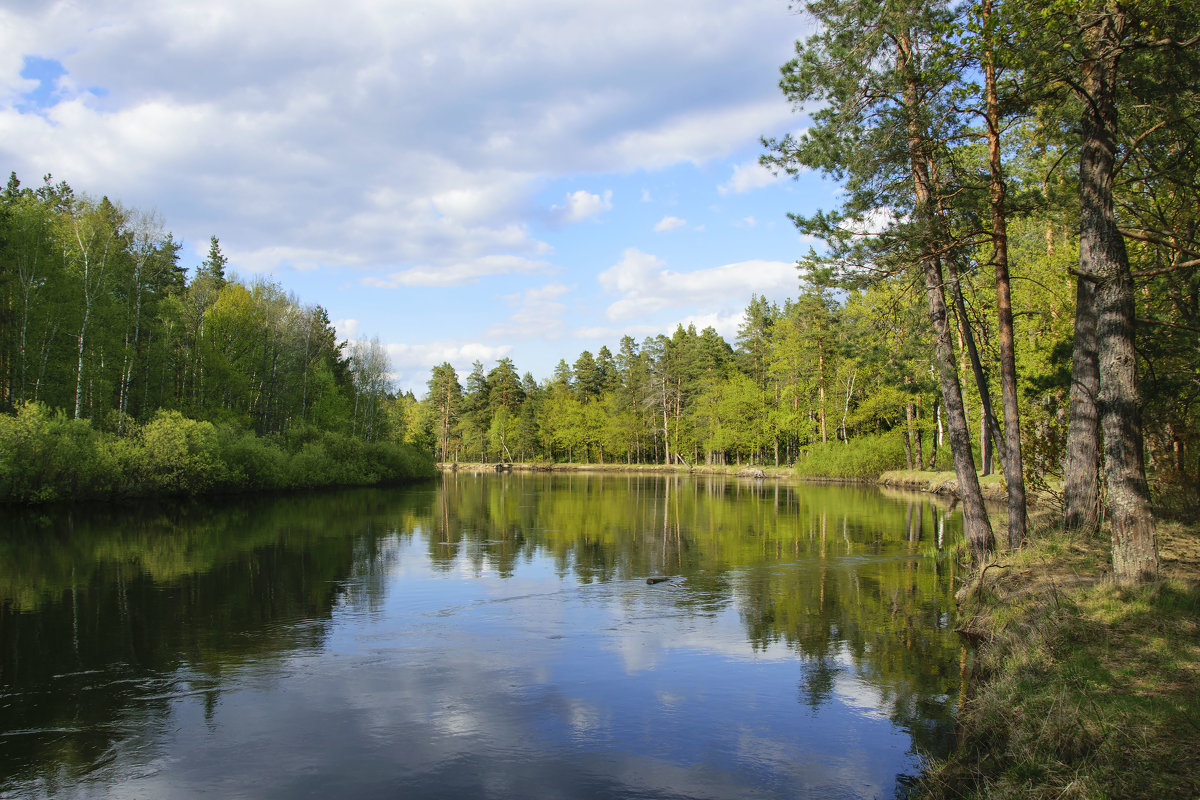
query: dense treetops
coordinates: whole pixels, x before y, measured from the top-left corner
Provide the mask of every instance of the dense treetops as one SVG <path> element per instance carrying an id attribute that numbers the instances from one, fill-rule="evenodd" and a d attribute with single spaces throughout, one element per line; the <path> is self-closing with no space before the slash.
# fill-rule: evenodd
<path id="1" fill-rule="evenodd" d="M 47 177 L 37 190 L 25 188 L 13 174 L 0 200 L 0 408 L 16 415 L 0 417 L 0 500 L 26 500 L 247 488 L 274 488 L 389 479 L 431 471 L 413 451 L 400 451 L 405 441 L 404 410 L 416 400 L 395 396 L 388 382 L 386 358 L 378 341 L 339 342 L 325 311 L 318 305 L 304 305 L 270 281 L 241 282 L 230 275 L 216 236 L 190 281 L 179 259 L 180 246 L 156 215 L 76 194 L 70 186 Z M 395 452 L 370 464 L 364 450 L 391 444 Z"/>

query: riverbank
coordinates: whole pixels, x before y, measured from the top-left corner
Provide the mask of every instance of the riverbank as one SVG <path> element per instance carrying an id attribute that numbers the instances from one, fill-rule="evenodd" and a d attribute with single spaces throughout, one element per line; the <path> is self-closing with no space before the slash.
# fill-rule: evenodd
<path id="1" fill-rule="evenodd" d="M 557 472 L 561 473 L 592 472 L 616 473 L 620 472 L 718 475 L 779 480 L 791 480 L 809 483 L 856 484 L 876 484 L 881 486 L 953 497 L 959 497 L 958 482 L 954 471 L 916 471 L 898 470 L 888 471 L 872 478 L 798 475 L 794 466 L 713 465 L 594 463 L 590 464 L 568 463 L 518 462 L 504 464 L 472 462 L 441 462 L 436 465 L 441 472 L 490 473 L 505 471 L 522 472 Z M 981 489 L 985 500 L 992 502 L 1007 502 L 1007 491 L 1002 474 L 980 476 Z"/>
<path id="2" fill-rule="evenodd" d="M 955 471 L 933 471 L 895 470 L 882 473 L 876 481 L 880 485 L 951 496 L 960 498 L 959 486 Z M 980 485 L 984 500 L 992 502 L 1007 502 L 1007 488 L 1002 474 L 995 473 L 979 477 Z"/>
<path id="3" fill-rule="evenodd" d="M 976 645 L 976 665 L 969 699 L 959 712 L 959 747 L 948 759 L 931 763 L 913 797 L 921 798 L 1141 798 L 1200 796 L 1200 526 L 1161 521 L 1158 526 L 1162 579 L 1139 587 L 1121 587 L 1110 581 L 1108 533 L 1091 536 L 1054 530 L 1042 511 L 1023 550 L 998 554 L 960 604 L 960 631 Z"/>
<path id="4" fill-rule="evenodd" d="M 435 466 L 442 472 L 477 473 L 514 472 L 550 472 L 567 473 L 586 472 L 609 473 L 662 473 L 722 475 L 737 477 L 776 479 L 791 479 L 796 477 L 793 467 L 729 465 L 684 465 L 605 463 L 582 464 L 578 463 L 520 462 L 502 464 L 473 462 L 440 462 Z"/>

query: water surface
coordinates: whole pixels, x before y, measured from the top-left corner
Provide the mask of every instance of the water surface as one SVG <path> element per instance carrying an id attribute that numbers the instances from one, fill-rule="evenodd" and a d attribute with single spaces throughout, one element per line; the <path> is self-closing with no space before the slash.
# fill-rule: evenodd
<path id="1" fill-rule="evenodd" d="M 5 516 L 0 538 L 0 797 L 178 797 L 867 798 L 896 796 L 927 754 L 942 754 L 950 742 L 964 654 L 953 628 L 954 562 L 944 554 L 960 536 L 961 523 L 923 497 L 885 496 L 873 488 L 795 486 L 697 476 L 457 475 L 412 488 L 350 491 L 131 511 L 81 510 Z"/>

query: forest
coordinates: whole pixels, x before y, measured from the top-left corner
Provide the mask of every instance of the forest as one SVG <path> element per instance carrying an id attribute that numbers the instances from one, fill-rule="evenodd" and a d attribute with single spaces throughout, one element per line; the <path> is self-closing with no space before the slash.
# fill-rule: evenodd
<path id="1" fill-rule="evenodd" d="M 1130 542 L 1153 537 L 1151 502 L 1168 514 L 1195 510 L 1200 492 L 1198 344 L 1200 325 L 1197 12 L 1185 4 L 1099 5 L 1071 13 L 1050 3 L 887 6 L 830 0 L 805 4 L 820 26 L 782 69 L 782 92 L 812 119 L 804 133 L 764 142 L 763 163 L 783 174 L 817 169 L 842 182 L 842 205 L 792 221 L 822 246 L 797 260 L 797 294 L 781 304 L 751 296 L 735 342 L 692 327 L 581 353 L 539 381 L 507 359 L 460 374 L 448 362 L 433 368 L 424 399 L 393 391 L 385 352 L 378 341 L 339 342 L 324 308 L 303 304 L 274 282 L 233 278 L 215 235 L 204 263 L 190 272 L 179 261 L 180 246 L 157 215 L 81 194 L 47 174 L 38 188 L 24 187 L 14 173 L 0 198 L 0 388 L 3 496 L 18 500 L 77 495 L 98 481 L 143 491 L 199 491 L 222 485 L 282 486 L 369 480 L 363 447 L 388 448 L 417 460 L 581 462 L 788 466 L 809 477 L 873 477 L 890 468 L 956 470 L 978 556 L 992 547 L 992 530 L 978 498 L 977 473 L 1002 472 L 1009 495 L 1009 544 L 1024 536 L 1026 487 L 1055 496 L 1070 527 L 1093 528 L 1105 514 Z M 37 437 L 74 441 L 102 460 L 84 476 L 54 475 L 53 448 Z M 312 478 L 295 459 L 306 450 L 325 475 Z M 348 453 L 361 465 L 340 478 L 331 474 Z M 181 447 L 194 462 L 165 466 Z"/>
<path id="2" fill-rule="evenodd" d="M 106 197 L 89 198 L 47 175 L 37 189 L 26 188 L 13 173 L 0 200 L 0 405 L 7 413 L 0 415 L 0 500 L 18 502 L 366 483 L 433 473 L 429 457 L 393 434 L 405 424 L 395 414 L 403 407 L 391 401 L 385 354 L 377 341 L 339 342 L 323 307 L 302 304 L 275 283 L 261 280 L 248 284 L 226 274 L 227 261 L 214 235 L 207 258 L 190 276 L 179 258 L 180 246 L 156 214 L 126 208 Z"/>
<path id="3" fill-rule="evenodd" d="M 475 459 L 794 464 L 802 475 L 869 476 L 900 465 L 914 470 L 953 465 L 964 501 L 968 538 L 979 562 L 995 546 L 990 520 L 982 505 L 977 472 L 1003 471 L 1008 494 L 1008 544 L 1019 547 L 1026 533 L 1026 484 L 1057 497 L 1068 528 L 1094 529 L 1105 516 L 1113 528 L 1115 573 L 1135 581 L 1157 574 L 1152 503 L 1167 513 L 1194 512 L 1200 502 L 1197 428 L 1200 318 L 1199 12 L 1190 4 L 1151 2 L 1128 5 L 1059 3 L 881 4 L 864 0 L 822 0 L 803 4 L 819 27 L 782 69 L 781 90 L 812 121 L 802 134 L 764 141 L 763 163 L 782 173 L 818 170 L 842 182 L 842 206 L 792 218 L 799 230 L 825 244 L 798 261 L 798 296 L 781 307 L 752 297 L 734 347 L 713 331 L 688 329 L 579 356 L 539 385 L 504 360 L 488 373 L 477 363 L 463 386 L 448 363 L 433 370 L 424 415 L 442 460 Z"/>

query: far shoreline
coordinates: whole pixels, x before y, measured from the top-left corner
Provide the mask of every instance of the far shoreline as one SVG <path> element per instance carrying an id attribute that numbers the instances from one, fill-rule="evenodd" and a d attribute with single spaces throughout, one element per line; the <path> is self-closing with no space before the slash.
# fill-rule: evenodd
<path id="1" fill-rule="evenodd" d="M 481 474 L 485 473 L 526 472 L 576 473 L 583 472 L 608 473 L 648 473 L 706 475 L 815 484 L 842 485 L 869 485 L 906 490 L 961 499 L 956 474 L 952 471 L 889 470 L 874 478 L 798 475 L 792 466 L 715 465 L 653 464 L 598 463 L 478 462 L 438 462 L 434 466 L 439 472 Z M 980 477 L 983 499 L 989 503 L 1007 503 L 1007 487 L 1000 473 Z M 1035 505 L 1048 499 L 1030 496 L 1030 504 Z"/>

